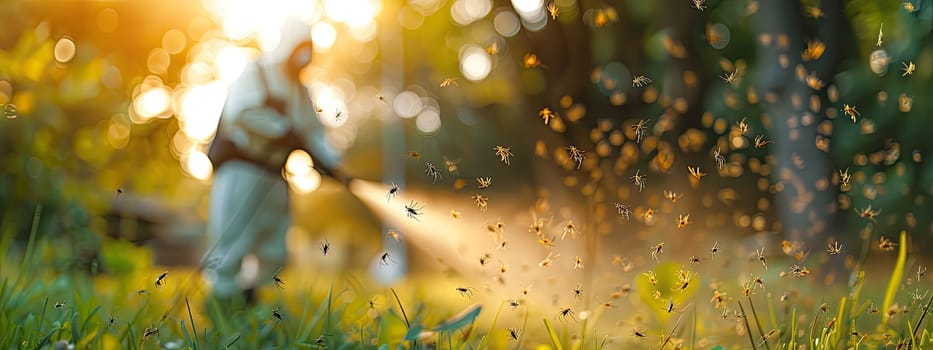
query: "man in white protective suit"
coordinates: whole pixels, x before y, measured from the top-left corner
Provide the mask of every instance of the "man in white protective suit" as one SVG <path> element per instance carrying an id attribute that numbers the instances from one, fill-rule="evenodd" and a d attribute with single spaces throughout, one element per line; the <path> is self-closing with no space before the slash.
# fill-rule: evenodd
<path id="1" fill-rule="evenodd" d="M 286 257 L 286 232 L 290 224 L 289 201 L 289 187 L 283 175 L 283 167 L 290 151 L 301 148 L 311 155 L 315 167 L 322 173 L 346 182 L 334 169 L 338 163 L 338 154 L 328 147 L 324 139 L 324 127 L 317 116 L 307 88 L 299 80 L 299 72 L 311 62 L 313 47 L 308 26 L 295 20 L 286 20 L 282 27 L 281 38 L 276 48 L 261 55 L 255 63 L 247 64 L 239 78 L 230 87 L 215 138 L 208 153 L 215 167 L 210 203 L 208 225 L 211 241 L 209 256 L 213 296 L 219 300 L 241 300 L 251 304 L 255 301 L 255 287 L 273 282 L 273 275 L 284 265 Z M 240 270 L 247 255 L 253 255 L 258 263 L 258 271 L 249 277 Z"/>

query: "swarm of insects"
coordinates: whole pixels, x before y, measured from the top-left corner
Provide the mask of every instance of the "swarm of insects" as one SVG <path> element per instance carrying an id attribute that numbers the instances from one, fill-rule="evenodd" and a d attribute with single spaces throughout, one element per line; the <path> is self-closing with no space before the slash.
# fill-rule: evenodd
<path id="1" fill-rule="evenodd" d="M 552 2 L 546 6 L 547 11 L 550 16 L 552 20 L 556 20 L 558 16 L 559 12 L 559 8 Z"/>
<path id="2" fill-rule="evenodd" d="M 405 204 L 405 209 L 406 215 L 408 218 L 413 219 L 417 221 L 421 221 L 417 218 L 417 216 L 422 214 L 421 210 L 423 209 L 423 206 L 419 206 L 417 202 L 411 200 L 410 204 L 406 205 Z"/>
<path id="3" fill-rule="evenodd" d="M 690 215 L 691 214 L 688 214 L 684 215 L 680 215 L 678 218 L 677 222 L 677 226 L 678 228 L 682 228 L 686 226 L 691 223 L 689 219 Z"/>
<path id="4" fill-rule="evenodd" d="M 664 198 L 669 200 L 673 203 L 676 203 L 679 199 L 683 197 L 683 194 L 681 194 L 668 190 L 664 190 L 663 192 Z"/>
<path id="5" fill-rule="evenodd" d="M 767 270 L 767 259 L 764 255 L 764 247 L 760 248 L 761 249 L 756 250 L 757 260 L 761 263 L 763 267 Z"/>
<path id="6" fill-rule="evenodd" d="M 522 64 L 524 68 L 532 68 L 536 67 L 541 66 L 541 63 L 536 54 L 530 53 L 525 53 L 522 60 Z"/>
<path id="7" fill-rule="evenodd" d="M 851 106 L 847 104 L 844 104 L 844 107 L 840 110 L 850 117 L 853 123 L 857 122 L 856 117 L 860 115 L 855 106 Z"/>
<path id="8" fill-rule="evenodd" d="M 640 174 L 640 170 L 636 170 L 636 171 L 635 175 L 631 176 L 630 179 L 633 183 L 639 190 L 640 193 L 644 188 L 645 188 L 647 180 L 646 179 L 646 175 L 644 174 Z"/>
<path id="9" fill-rule="evenodd" d="M 720 78 L 727 84 L 732 84 L 736 82 L 739 76 L 739 74 L 738 70 L 736 70 L 730 73 L 721 75 Z"/>
<path id="10" fill-rule="evenodd" d="M 441 172 L 431 163 L 427 163 L 426 170 L 425 168 L 425 173 L 430 177 L 432 177 L 432 183 L 437 183 L 435 182 L 439 179 L 443 179 Z"/>
<path id="11" fill-rule="evenodd" d="M 492 42 L 490 45 L 485 48 L 486 52 L 490 55 L 495 55 L 499 53 L 499 44 L 496 42 Z"/>
<path id="12" fill-rule="evenodd" d="M 420 152 L 414 151 L 409 151 L 405 153 L 405 157 L 409 159 L 420 160 L 421 156 Z"/>
<path id="13" fill-rule="evenodd" d="M 164 286 L 165 284 L 165 278 L 167 277 L 168 271 L 164 271 L 158 276 L 155 282 L 155 286 L 158 288 L 160 288 Z"/>
<path id="14" fill-rule="evenodd" d="M 578 299 L 582 298 L 583 292 L 582 287 L 583 289 L 583 287 L 582 283 L 578 283 L 576 287 L 572 290 L 572 292 L 575 298 Z"/>
<path id="15" fill-rule="evenodd" d="M 538 115 L 544 120 L 544 124 L 548 126 L 550 119 L 551 119 L 556 117 L 553 111 L 550 110 L 550 108 L 546 107 L 539 111 Z"/>
<path id="16" fill-rule="evenodd" d="M 851 177 L 851 176 L 848 172 L 848 168 L 844 170 L 839 170 L 840 186 L 842 188 L 846 188 L 850 185 Z"/>
<path id="17" fill-rule="evenodd" d="M 465 297 L 471 297 L 476 290 L 474 289 L 476 288 L 468 287 L 456 287 L 455 290 Z"/>
<path id="18" fill-rule="evenodd" d="M 480 177 L 475 179 L 478 183 L 478 189 L 485 189 L 489 187 L 491 185 L 492 181 L 491 177 L 487 177 L 483 178 L 484 177 Z"/>
<path id="19" fill-rule="evenodd" d="M 692 1 L 692 5 L 691 7 L 700 11 L 702 11 L 706 8 L 705 3 L 706 0 L 690 0 Z"/>
<path id="20" fill-rule="evenodd" d="M 474 202 L 478 209 L 482 212 L 486 212 L 488 203 L 487 204 L 488 198 L 483 196 L 480 194 L 476 194 L 471 197 L 474 201 Z"/>
<path id="21" fill-rule="evenodd" d="M 325 238 L 324 238 L 321 243 L 321 247 L 320 247 L 322 255 L 327 256 L 330 251 L 330 245 L 329 241 Z"/>
<path id="22" fill-rule="evenodd" d="M 539 262 L 539 266 L 542 267 L 550 267 L 553 262 L 553 260 L 557 258 L 560 254 L 552 251 L 553 252 L 549 252 L 547 256 Z"/>
<path id="23" fill-rule="evenodd" d="M 706 173 L 703 173 L 698 166 L 694 167 L 695 166 L 688 166 L 688 170 L 691 176 L 697 180 L 699 180 L 704 176 L 706 176 Z"/>
<path id="24" fill-rule="evenodd" d="M 388 266 L 389 262 L 394 262 L 387 250 L 380 255 L 379 262 L 380 266 Z"/>
<path id="25" fill-rule="evenodd" d="M 624 218 L 628 221 L 629 221 L 631 213 L 632 213 L 631 209 L 626 205 L 621 203 L 615 203 L 615 207 L 617 210 L 619 215 Z"/>
<path id="26" fill-rule="evenodd" d="M 452 86 L 456 86 L 458 85 L 456 81 L 458 79 L 456 78 L 446 78 L 438 85 L 442 88 Z"/>
<path id="27" fill-rule="evenodd" d="M 155 327 L 149 328 L 147 327 L 144 331 L 143 336 L 144 338 L 148 338 L 152 336 L 156 335 L 159 333 L 159 329 Z"/>
<path id="28" fill-rule="evenodd" d="M 633 78 L 632 83 L 632 87 L 637 87 L 639 88 L 644 87 L 653 82 L 652 81 L 651 79 L 643 75 L 638 75 Z"/>
<path id="29" fill-rule="evenodd" d="M 557 315 L 555 315 L 555 319 L 562 320 L 560 321 L 566 322 L 568 318 L 571 320 L 573 320 L 574 313 L 571 308 L 564 308 L 559 311 Z"/>
<path id="30" fill-rule="evenodd" d="M 653 220 L 655 214 L 655 210 L 651 208 L 647 208 L 643 213 L 642 215 L 642 219 L 646 222 L 651 222 L 649 221 Z"/>
<path id="31" fill-rule="evenodd" d="M 387 203 L 391 201 L 391 199 L 395 197 L 398 193 L 400 189 L 398 185 L 394 183 L 392 183 L 392 184 L 388 191 L 386 195 Z"/>
<path id="32" fill-rule="evenodd" d="M 736 123 L 736 130 L 742 135 L 743 135 L 747 134 L 749 130 L 749 126 L 746 122 L 746 118 L 742 118 L 739 122 Z"/>
<path id="33" fill-rule="evenodd" d="M 459 168 L 458 161 L 454 161 L 449 159 L 446 157 L 444 157 L 444 162 L 448 172 L 453 174 L 457 174 L 459 170 Z"/>
<path id="34" fill-rule="evenodd" d="M 825 44 L 818 40 L 807 41 L 807 46 L 802 52 L 801 56 L 804 61 L 817 60 L 821 57 L 824 52 L 826 47 Z"/>
<path id="35" fill-rule="evenodd" d="M 875 218 L 881 213 L 881 210 L 876 210 L 878 211 L 873 210 L 871 205 L 868 205 L 866 208 L 862 209 L 855 209 L 856 213 L 858 214 L 860 218 L 867 219 L 873 222 L 875 222 Z"/>
<path id="36" fill-rule="evenodd" d="M 716 147 L 718 148 L 713 152 L 713 158 L 717 165 L 717 166 L 720 170 L 723 169 L 726 161 L 725 157 L 721 154 L 720 148 Z"/>
<path id="37" fill-rule="evenodd" d="M 569 157 L 574 161 L 577 162 L 577 169 L 580 169 L 584 160 L 586 159 L 585 151 L 576 147 L 572 145 L 567 147 Z"/>
<path id="38" fill-rule="evenodd" d="M 569 233 L 571 237 L 572 238 L 576 238 L 577 232 L 577 228 L 573 221 L 569 220 L 564 226 L 562 231 L 561 240 L 563 240 Z"/>
<path id="39" fill-rule="evenodd" d="M 896 247 L 898 245 L 887 238 L 883 236 L 881 236 L 879 240 L 879 242 L 878 247 L 884 251 L 893 251 Z"/>
<path id="40" fill-rule="evenodd" d="M 769 144 L 774 142 L 766 139 L 765 140 L 764 135 L 760 134 L 755 137 L 754 144 L 755 148 L 761 149 L 766 147 Z"/>
<path id="41" fill-rule="evenodd" d="M 648 271 L 642 274 L 648 278 L 648 280 L 649 284 L 653 285 L 653 286 L 657 284 L 657 278 L 654 272 L 655 271 Z"/>
<path id="42" fill-rule="evenodd" d="M 915 64 L 911 61 L 907 62 L 902 62 L 902 68 L 903 72 L 902 76 L 907 77 L 905 76 L 911 75 L 915 72 L 916 68 Z"/>
<path id="43" fill-rule="evenodd" d="M 658 262 L 659 262 L 659 257 L 663 252 L 664 242 L 660 242 L 653 247 L 650 254 L 652 259 Z"/>
<path id="44" fill-rule="evenodd" d="M 643 119 L 631 127 L 635 133 L 636 143 L 641 143 L 647 131 L 647 125 L 648 119 Z"/>
<path id="45" fill-rule="evenodd" d="M 507 328 L 506 330 L 509 334 L 510 339 L 514 340 L 518 340 L 520 334 L 518 330 L 514 328 Z"/>
<path id="46" fill-rule="evenodd" d="M 508 147 L 498 146 L 497 146 L 493 149 L 496 151 L 496 155 L 500 157 L 500 161 L 504 162 L 506 165 L 510 165 L 510 159 L 513 155 Z"/>

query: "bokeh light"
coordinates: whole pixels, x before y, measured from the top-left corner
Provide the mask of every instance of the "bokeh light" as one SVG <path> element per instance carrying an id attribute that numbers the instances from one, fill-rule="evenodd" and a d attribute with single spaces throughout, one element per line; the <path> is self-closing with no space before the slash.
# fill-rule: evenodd
<path id="1" fill-rule="evenodd" d="M 185 33 L 177 29 L 171 29 L 164 34 L 162 38 L 162 48 L 169 54 L 175 55 L 181 53 L 185 49 L 187 42 L 186 38 Z"/>
<path id="2" fill-rule="evenodd" d="M 143 122 L 154 117 L 162 115 L 169 109 L 171 100 L 169 91 L 163 87 L 155 87 L 141 93 L 133 102 L 133 110 L 137 116 L 141 117 Z"/>
<path id="3" fill-rule="evenodd" d="M 497 33 L 506 37 L 512 37 L 520 31 L 521 25 L 519 18 L 511 11 L 500 11 L 494 18 L 494 27 Z"/>
<path id="4" fill-rule="evenodd" d="M 461 50 L 460 59 L 460 69 L 465 78 L 472 81 L 477 81 L 485 79 L 490 73 L 492 66 L 491 58 L 484 48 L 471 44 L 466 46 Z"/>
<path id="5" fill-rule="evenodd" d="M 57 62 L 62 63 L 67 63 L 71 61 L 74 57 L 76 53 L 76 47 L 75 43 L 72 38 L 66 36 L 59 39 L 56 43 L 53 50 L 54 58 Z"/>
<path id="6" fill-rule="evenodd" d="M 205 141 L 212 137 L 219 120 L 227 91 L 222 82 L 216 81 L 206 85 L 190 87 L 184 93 L 178 115 L 179 122 L 181 123 L 183 132 L 191 139 Z"/>
<path id="7" fill-rule="evenodd" d="M 205 153 L 198 151 L 187 154 L 183 159 L 183 170 L 194 178 L 201 180 L 205 180 L 209 179 L 213 171 L 213 166 L 210 160 Z"/>
<path id="8" fill-rule="evenodd" d="M 324 22 L 320 22 L 313 25 L 311 34 L 316 50 L 323 52 L 327 52 L 335 43 L 337 36 L 337 31 L 330 23 Z"/>
<path id="9" fill-rule="evenodd" d="M 441 121 L 439 113 L 436 108 L 426 108 L 416 117 L 416 126 L 419 131 L 423 133 L 428 134 L 436 132 L 441 126 Z"/>
<path id="10" fill-rule="evenodd" d="M 288 156 L 285 167 L 285 175 L 290 187 L 297 193 L 308 193 L 313 191 L 320 186 L 322 179 L 320 174 L 313 169 L 314 164 L 309 154 L 302 150 L 295 150 Z"/>
<path id="11" fill-rule="evenodd" d="M 415 93 L 411 91 L 403 91 L 397 95 L 394 101 L 394 109 L 396 114 L 403 118 L 411 118 L 416 116 L 422 110 L 423 106 L 421 98 Z"/>

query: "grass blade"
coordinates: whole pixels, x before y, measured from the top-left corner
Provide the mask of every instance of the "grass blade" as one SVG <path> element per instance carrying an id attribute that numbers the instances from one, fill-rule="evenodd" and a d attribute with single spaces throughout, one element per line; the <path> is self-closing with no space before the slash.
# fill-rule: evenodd
<path id="1" fill-rule="evenodd" d="M 496 324 L 501 312 L 504 305 L 506 301 L 502 301 L 499 306 L 491 324 L 490 328 L 490 331 L 495 329 Z M 487 335 L 484 335 L 480 342 L 478 346 L 478 348 L 482 348 L 486 341 L 489 335 L 490 334 L 485 334 Z"/>
<path id="2" fill-rule="evenodd" d="M 740 311 L 742 315 L 742 318 L 744 322 L 747 334 L 753 350 L 757 350 L 754 340 L 751 334 L 752 331 L 749 324 L 747 320 L 748 316 L 745 312 L 740 301 L 736 303 L 738 303 Z"/>
<path id="3" fill-rule="evenodd" d="M 185 324 L 185 320 L 181 320 L 180 323 L 181 330 L 184 337 L 187 343 L 193 347 L 195 346 L 189 333 Z"/>
<path id="4" fill-rule="evenodd" d="M 933 296 L 931 296 L 928 302 L 925 307 L 923 307 L 921 315 L 917 323 L 914 328 L 909 328 L 911 332 L 911 336 L 907 346 L 908 349 L 911 349 L 916 337 L 917 330 L 921 327 L 924 320 L 930 308 L 933 303 Z"/>
<path id="5" fill-rule="evenodd" d="M 72 344 L 77 344 L 81 338 L 80 333 L 78 327 L 78 313 L 76 310 L 72 315 L 71 327 L 72 335 Z"/>
<path id="6" fill-rule="evenodd" d="M 549 336 L 551 340 L 554 345 L 556 350 L 563 350 L 563 348 L 558 336 L 556 332 L 551 325 L 549 321 L 545 318 L 544 321 L 545 326 Z"/>
<path id="7" fill-rule="evenodd" d="M 100 304 L 91 311 L 85 319 L 80 329 L 82 334 L 85 331 L 89 321 L 101 308 Z"/>
<path id="8" fill-rule="evenodd" d="M 229 348 L 236 344 L 240 339 L 241 336 L 240 335 L 236 335 L 236 337 L 230 341 L 228 343 L 225 347 L 225 348 Z"/>
<path id="9" fill-rule="evenodd" d="M 412 327 L 406 312 L 401 302 L 399 297 L 394 289 L 395 288 L 390 288 L 390 290 L 393 294 L 398 304 L 404 320 L 409 331 L 413 328 Z M 417 348 L 417 341 L 412 340 L 414 341 L 410 342 L 412 343 L 412 348 L 418 349 Z"/>
<path id="10" fill-rule="evenodd" d="M 186 305 L 192 330 L 194 334 L 194 342 L 191 347 L 195 350 L 197 350 L 201 344 L 200 345 L 200 341 L 196 325 L 193 318 L 193 314 L 192 314 L 189 301 L 186 296 L 185 301 Z"/>
<path id="11" fill-rule="evenodd" d="M 791 317 L 791 321 L 790 338 L 787 349 L 796 349 L 795 343 L 797 330 L 797 326 L 796 307 L 792 309 Z"/>
<path id="12" fill-rule="evenodd" d="M 755 308 L 750 295 L 747 296 L 750 307 L 754 319 L 760 336 L 766 348 L 766 349 L 770 350 L 770 346 L 768 343 L 762 328 Z"/>
<path id="13" fill-rule="evenodd" d="M 906 260 L 907 244 L 906 231 L 902 230 L 900 234 L 900 242 L 897 260 L 895 267 L 888 284 L 883 301 L 882 318 L 881 329 L 885 328 L 889 319 L 889 315 L 887 311 L 890 307 L 903 277 Z"/>

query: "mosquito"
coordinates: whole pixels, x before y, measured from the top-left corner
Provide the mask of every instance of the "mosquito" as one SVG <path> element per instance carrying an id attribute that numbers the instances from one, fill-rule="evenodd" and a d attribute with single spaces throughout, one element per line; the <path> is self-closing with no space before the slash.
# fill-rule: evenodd
<path id="1" fill-rule="evenodd" d="M 632 212 L 630 208 L 626 205 L 621 203 L 616 202 L 618 203 L 615 203 L 615 207 L 617 210 L 619 215 L 626 219 L 626 221 L 628 221 Z"/>
<path id="2" fill-rule="evenodd" d="M 325 237 L 321 243 L 321 247 L 320 248 L 323 256 L 329 255 L 328 254 L 330 250 L 330 244 L 326 237 Z"/>
<path id="3" fill-rule="evenodd" d="M 636 143 L 640 143 L 643 139 L 647 131 L 647 125 L 648 119 L 643 119 L 631 127 L 635 133 Z"/>
<path id="4" fill-rule="evenodd" d="M 643 75 L 638 75 L 633 78 L 632 83 L 632 87 L 638 87 L 640 88 L 646 86 L 652 82 L 653 81 L 649 78 Z"/>
<path id="5" fill-rule="evenodd" d="M 168 271 L 163 271 L 158 277 L 155 282 L 155 286 L 157 287 L 161 287 L 165 285 L 165 279 L 168 273 Z"/>
<path id="6" fill-rule="evenodd" d="M 406 213 L 407 217 L 413 219 L 417 221 L 421 221 L 416 217 L 424 213 L 420 211 L 423 209 L 423 206 L 418 206 L 418 203 L 414 201 L 411 201 L 410 204 L 405 206 Z"/>
<path id="7" fill-rule="evenodd" d="M 393 183 L 392 184 L 388 191 L 386 195 L 387 203 L 393 198 L 397 195 L 400 190 L 399 186 L 397 184 Z"/>
<path id="8" fill-rule="evenodd" d="M 642 174 L 640 174 L 640 169 L 638 169 L 637 171 L 636 169 L 636 174 L 631 177 L 630 178 L 630 179 L 636 187 L 638 187 L 640 193 L 646 186 L 646 175 Z"/>
<path id="9" fill-rule="evenodd" d="M 718 148 L 713 152 L 713 156 L 715 163 L 716 161 L 717 166 L 720 170 L 723 169 L 726 161 L 725 157 L 721 154 L 720 148 L 716 147 Z"/>
<path id="10" fill-rule="evenodd" d="M 433 179 L 432 183 L 436 183 L 437 179 L 443 180 L 443 178 L 441 172 L 431 163 L 427 163 L 427 168 L 426 166 L 425 173 L 429 176 L 433 178 Z"/>

